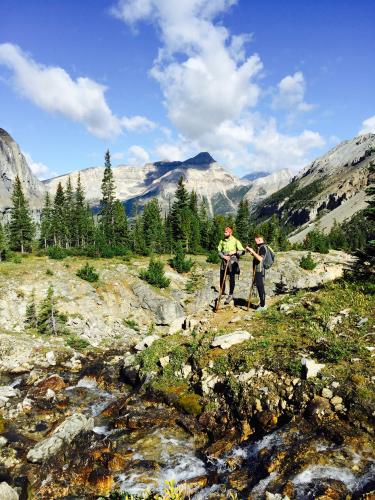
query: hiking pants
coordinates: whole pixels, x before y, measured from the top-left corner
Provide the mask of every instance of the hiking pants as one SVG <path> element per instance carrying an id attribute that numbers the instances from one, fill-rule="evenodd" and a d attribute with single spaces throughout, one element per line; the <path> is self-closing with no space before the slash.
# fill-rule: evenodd
<path id="1" fill-rule="evenodd" d="M 228 269 L 227 276 L 229 275 L 230 289 L 228 294 L 233 295 L 235 286 L 235 266 L 230 266 L 232 267 L 230 271 Z M 221 287 L 222 289 L 225 270 L 224 269 L 220 269 L 220 289 Z M 225 284 L 224 282 L 223 293 L 225 292 Z"/>
<path id="2" fill-rule="evenodd" d="M 255 282 L 260 300 L 260 306 L 263 307 L 265 306 L 265 296 L 266 298 L 265 291 L 264 283 L 265 275 L 265 271 L 263 268 L 263 270 L 259 272 L 255 272 Z"/>

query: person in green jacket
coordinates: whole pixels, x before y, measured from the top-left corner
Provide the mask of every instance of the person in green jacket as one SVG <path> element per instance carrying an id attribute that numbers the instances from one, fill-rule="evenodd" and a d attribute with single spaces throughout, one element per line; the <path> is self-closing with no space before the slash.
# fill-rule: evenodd
<path id="1" fill-rule="evenodd" d="M 226 227 L 224 231 L 224 238 L 219 242 L 218 249 L 219 255 L 221 259 L 220 274 L 220 287 L 224 294 L 225 290 L 224 276 L 226 266 L 228 262 L 228 265 L 227 275 L 228 273 L 230 283 L 229 294 L 223 304 L 228 305 L 233 300 L 233 296 L 235 285 L 235 275 L 239 273 L 239 257 L 245 253 L 245 251 L 240 241 L 233 236 L 233 229 L 230 227 Z"/>

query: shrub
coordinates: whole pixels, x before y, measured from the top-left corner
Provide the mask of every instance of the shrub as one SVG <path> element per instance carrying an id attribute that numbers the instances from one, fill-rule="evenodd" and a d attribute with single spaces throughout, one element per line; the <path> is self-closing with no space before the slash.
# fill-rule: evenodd
<path id="1" fill-rule="evenodd" d="M 67 251 L 64 249 L 58 246 L 56 246 L 48 248 L 48 251 L 47 251 L 49 258 L 57 260 L 61 260 L 67 257 Z"/>
<path id="2" fill-rule="evenodd" d="M 220 258 L 217 251 L 211 250 L 213 251 L 210 251 L 207 257 L 206 261 L 209 263 L 217 264 L 220 262 Z"/>
<path id="3" fill-rule="evenodd" d="M 139 275 L 141 279 L 145 280 L 150 284 L 159 288 L 167 288 L 170 283 L 170 279 L 166 278 L 163 267 L 164 267 L 163 262 L 151 259 L 147 270 L 142 270 Z"/>
<path id="4" fill-rule="evenodd" d="M 184 273 L 189 272 L 194 263 L 191 259 L 186 259 L 186 255 L 183 247 L 182 242 L 178 242 L 176 246 L 176 254 L 169 262 L 172 267 L 179 273 Z"/>
<path id="5" fill-rule="evenodd" d="M 311 252 L 309 252 L 307 256 L 303 256 L 301 259 L 299 264 L 301 268 L 302 268 L 306 270 L 313 270 L 316 266 L 317 264 L 313 259 L 311 255 Z"/>
<path id="6" fill-rule="evenodd" d="M 135 320 L 131 319 L 123 319 L 123 323 L 125 327 L 126 326 L 136 331 L 140 331 L 140 328 L 138 324 Z"/>
<path id="7" fill-rule="evenodd" d="M 79 336 L 73 335 L 69 335 L 66 341 L 67 345 L 72 348 L 77 350 L 84 349 L 90 346 L 90 344 L 86 339 L 78 337 Z"/>
<path id="8" fill-rule="evenodd" d="M 325 254 L 329 252 L 329 240 L 328 236 L 323 233 L 319 228 L 317 228 L 308 233 L 303 243 L 303 249 Z"/>
<path id="9" fill-rule="evenodd" d="M 89 282 L 94 282 L 98 281 L 99 277 L 99 274 L 95 271 L 94 267 L 90 265 L 89 265 L 87 261 L 85 265 L 76 272 L 77 276 Z"/>
<path id="10" fill-rule="evenodd" d="M 51 269 L 47 269 L 46 271 L 46 275 L 51 276 L 54 274 L 52 270 Z"/>

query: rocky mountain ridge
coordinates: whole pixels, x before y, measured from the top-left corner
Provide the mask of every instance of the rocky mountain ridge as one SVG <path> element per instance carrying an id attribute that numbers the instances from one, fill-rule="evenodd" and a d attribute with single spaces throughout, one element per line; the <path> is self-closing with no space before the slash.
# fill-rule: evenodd
<path id="1" fill-rule="evenodd" d="M 31 171 L 24 156 L 21 151 L 18 145 L 10 135 L 4 129 L 0 128 L 0 215 L 8 212 L 11 206 L 11 195 L 15 179 L 18 174 L 25 193 L 29 202 L 30 208 L 37 211 L 42 208 L 43 200 L 45 189 L 42 183 Z"/>
<path id="2" fill-rule="evenodd" d="M 296 231 L 305 230 L 302 234 L 307 234 L 306 227 L 313 228 L 315 222 L 328 216 L 329 222 L 324 226 L 328 230 L 332 225 L 337 211 L 337 220 L 341 222 L 348 219 L 358 211 L 366 207 L 366 198 L 365 191 L 371 179 L 369 169 L 370 164 L 375 161 L 375 134 L 366 134 L 341 143 L 303 169 L 290 183 L 261 202 L 255 211 L 256 217 L 262 219 L 276 214 L 286 223 L 295 227 Z M 357 203 L 348 203 L 352 198 Z"/>

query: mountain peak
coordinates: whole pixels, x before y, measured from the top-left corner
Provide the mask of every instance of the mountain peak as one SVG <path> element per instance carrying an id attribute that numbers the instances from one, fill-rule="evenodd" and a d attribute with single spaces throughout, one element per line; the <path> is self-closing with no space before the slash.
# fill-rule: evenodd
<path id="1" fill-rule="evenodd" d="M 215 162 L 215 161 L 211 155 L 207 152 L 200 152 L 200 153 L 193 157 L 188 159 L 181 163 L 184 165 L 208 165 Z"/>
<path id="2" fill-rule="evenodd" d="M 0 129 L 0 139 L 4 139 L 2 140 L 9 142 L 14 142 L 13 138 L 11 136 L 5 129 L 1 128 Z"/>

